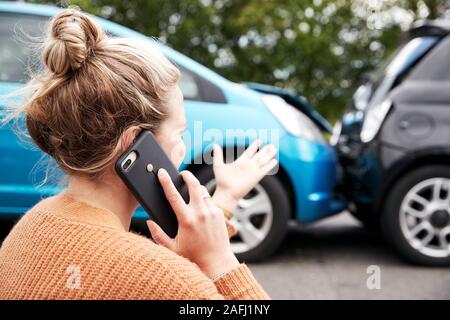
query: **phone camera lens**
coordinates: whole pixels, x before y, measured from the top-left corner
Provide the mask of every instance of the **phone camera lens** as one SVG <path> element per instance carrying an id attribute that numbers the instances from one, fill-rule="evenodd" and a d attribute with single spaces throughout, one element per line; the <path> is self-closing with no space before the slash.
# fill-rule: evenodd
<path id="1" fill-rule="evenodd" d="M 124 163 L 123 168 L 124 170 L 128 169 L 128 168 L 130 165 L 132 161 L 130 160 L 132 159 L 129 159 Z"/>

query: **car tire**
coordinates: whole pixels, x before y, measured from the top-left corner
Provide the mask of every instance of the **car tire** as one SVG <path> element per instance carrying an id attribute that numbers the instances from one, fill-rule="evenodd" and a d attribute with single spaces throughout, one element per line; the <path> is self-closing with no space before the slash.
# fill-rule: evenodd
<path id="1" fill-rule="evenodd" d="M 249 195 L 257 189 L 265 193 L 270 201 L 272 212 L 272 217 L 270 227 L 262 240 L 255 247 L 249 247 L 249 250 L 241 251 L 236 250 L 239 246 L 235 239 L 239 237 L 240 233 L 239 228 L 239 222 L 235 219 L 238 214 L 236 211 L 232 222 L 237 226 L 238 234 L 231 239 L 232 247 L 237 258 L 242 262 L 256 262 L 266 259 L 274 253 L 279 247 L 286 235 L 290 213 L 290 202 L 282 185 L 277 177 L 273 175 L 266 175 Z M 211 166 L 204 166 L 194 172 L 199 181 L 208 188 L 213 195 L 214 185 L 214 174 Z M 241 240 L 242 244 L 245 242 Z M 268 219 L 266 217 L 262 219 Z"/>
<path id="2" fill-rule="evenodd" d="M 450 229 L 450 219 L 445 217 L 445 212 L 450 211 L 450 204 L 442 205 L 442 211 L 440 201 L 436 200 L 445 195 L 450 201 L 450 186 L 435 193 L 431 191 L 441 181 L 450 183 L 450 166 L 438 165 L 430 165 L 412 170 L 402 177 L 390 190 L 381 217 L 381 228 L 384 235 L 401 256 L 411 263 L 429 266 L 450 266 L 450 253 L 445 255 L 445 250 L 439 251 L 439 247 L 445 247 L 445 241 L 440 240 L 439 235 L 444 234 Z M 446 235 L 447 241 L 450 235 Z M 447 243 L 447 253 L 448 253 L 448 241 Z M 425 244 L 420 247 L 420 243 Z M 435 194 L 439 194 L 436 198 Z"/>

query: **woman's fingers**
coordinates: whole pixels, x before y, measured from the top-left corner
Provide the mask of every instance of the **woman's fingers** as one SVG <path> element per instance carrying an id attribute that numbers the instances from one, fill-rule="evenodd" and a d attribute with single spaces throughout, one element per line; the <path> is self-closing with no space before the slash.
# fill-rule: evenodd
<path id="1" fill-rule="evenodd" d="M 173 251 L 174 249 L 174 240 L 169 237 L 161 228 L 160 226 L 153 221 L 151 220 L 147 220 L 149 221 L 146 221 L 153 240 L 158 244 L 162 245 L 169 249 Z"/>
<path id="2" fill-rule="evenodd" d="M 212 212 L 218 208 L 213 204 L 213 203 L 211 199 L 212 198 L 205 198 L 204 200 L 205 204 L 209 211 L 210 212 Z"/>
<path id="3" fill-rule="evenodd" d="M 266 164 L 261 167 L 260 166 L 260 171 L 262 175 L 263 176 L 267 174 L 269 172 L 278 164 L 278 160 L 276 159 L 272 159 Z"/>
<path id="4" fill-rule="evenodd" d="M 214 144 L 213 147 L 213 166 L 217 168 L 224 164 L 223 156 L 223 152 L 221 147 L 216 144 Z"/>
<path id="5" fill-rule="evenodd" d="M 256 139 L 256 140 L 252 142 L 248 148 L 243 152 L 241 156 L 245 156 L 245 157 L 249 158 L 253 157 L 256 152 L 257 151 L 259 146 L 261 142 L 259 139 Z"/>
<path id="6" fill-rule="evenodd" d="M 213 202 L 206 187 L 202 186 L 204 190 L 203 189 L 203 193 L 204 195 L 203 200 L 206 206 L 211 213 L 218 209 Z"/>
<path id="7" fill-rule="evenodd" d="M 263 147 L 253 158 L 253 159 L 257 161 L 260 167 L 264 166 L 268 162 L 273 159 L 277 152 L 277 148 L 272 144 L 268 144 Z"/>
<path id="8" fill-rule="evenodd" d="M 204 204 L 203 197 L 203 191 L 202 187 L 203 187 L 195 176 L 190 172 L 186 170 L 185 170 L 181 172 L 181 174 L 188 188 L 189 195 L 190 199 L 190 203 L 194 203 L 197 207 L 202 208 L 203 208 Z"/>
<path id="9" fill-rule="evenodd" d="M 208 198 L 211 198 L 211 196 L 209 192 L 206 188 L 205 186 L 201 185 L 202 199 L 204 200 Z"/>
<path id="10" fill-rule="evenodd" d="M 169 203 L 173 209 L 179 220 L 180 220 L 182 214 L 184 213 L 187 206 L 183 199 L 174 185 L 169 175 L 166 170 L 162 168 L 158 170 L 158 178 L 161 185 L 163 189 L 165 195 Z"/>

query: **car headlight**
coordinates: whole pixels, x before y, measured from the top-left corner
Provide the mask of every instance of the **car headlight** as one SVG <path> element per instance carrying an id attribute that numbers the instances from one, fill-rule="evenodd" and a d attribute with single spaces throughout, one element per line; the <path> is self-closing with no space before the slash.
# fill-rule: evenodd
<path id="1" fill-rule="evenodd" d="M 360 136 L 362 142 L 366 143 L 371 141 L 374 139 L 382 125 L 383 122 L 392 106 L 392 101 L 388 99 L 379 104 L 369 108 L 366 113 L 362 127 Z"/>
<path id="2" fill-rule="evenodd" d="M 262 98 L 264 103 L 268 109 L 288 132 L 292 135 L 325 144 L 325 140 L 321 132 L 311 119 L 291 105 L 287 103 L 284 99 L 276 95 L 264 94 Z"/>

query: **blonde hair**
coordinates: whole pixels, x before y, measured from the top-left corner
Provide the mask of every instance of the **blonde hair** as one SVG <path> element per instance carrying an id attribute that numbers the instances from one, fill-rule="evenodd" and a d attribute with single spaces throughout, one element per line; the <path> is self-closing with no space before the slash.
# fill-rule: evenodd
<path id="1" fill-rule="evenodd" d="M 21 92 L 26 92 L 25 103 L 12 110 L 4 120 L 18 119 L 21 114 L 25 115 L 27 130 L 30 136 L 37 146 L 52 157 L 63 171 L 68 174 L 81 174 L 92 176 L 102 172 L 109 165 L 122 149 L 120 138 L 124 130 L 135 125 L 157 132 L 159 125 L 168 115 L 166 104 L 167 92 L 179 80 L 180 72 L 159 50 L 155 44 L 148 41 L 109 37 L 93 19 L 76 8 L 69 8 L 61 12 L 50 21 L 48 32 L 41 48 L 43 67 L 41 71 L 34 75 Z"/>

